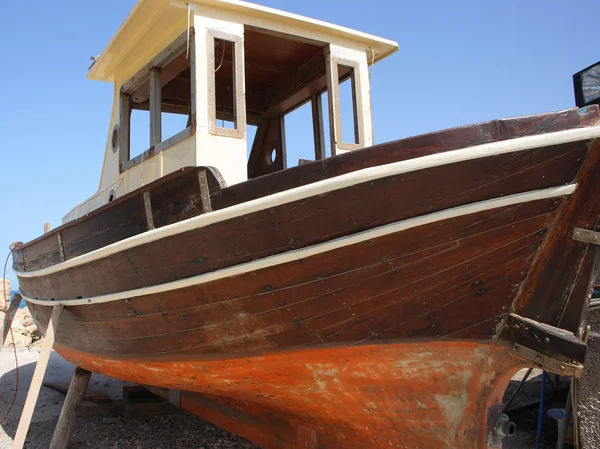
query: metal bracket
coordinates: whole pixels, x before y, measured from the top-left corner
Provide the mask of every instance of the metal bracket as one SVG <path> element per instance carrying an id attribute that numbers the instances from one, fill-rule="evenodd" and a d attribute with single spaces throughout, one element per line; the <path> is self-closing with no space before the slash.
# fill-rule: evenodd
<path id="1" fill-rule="evenodd" d="M 518 344 L 514 344 L 513 349 L 514 353 L 521 358 L 533 363 L 537 367 L 556 374 L 569 377 L 580 378 L 583 372 L 583 364 L 565 362 L 540 353 L 527 347 Z"/>
<path id="2" fill-rule="evenodd" d="M 597 232 L 580 228 L 574 228 L 572 238 L 577 241 L 590 244 L 600 245 L 600 232 Z"/>

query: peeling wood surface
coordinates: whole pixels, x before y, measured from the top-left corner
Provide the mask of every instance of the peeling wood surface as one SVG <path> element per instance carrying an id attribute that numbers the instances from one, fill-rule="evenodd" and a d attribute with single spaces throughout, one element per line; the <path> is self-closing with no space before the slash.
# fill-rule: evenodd
<path id="1" fill-rule="evenodd" d="M 585 359 L 586 349 L 586 345 L 571 332 L 531 320 L 511 313 L 507 319 L 504 338 L 509 341 L 517 343 L 542 354 L 568 362 L 572 361 L 583 363 Z"/>
<path id="2" fill-rule="evenodd" d="M 511 376 L 521 366 L 508 355 L 509 349 L 470 341 L 435 343 L 417 341 L 398 344 L 276 352 L 257 356 L 207 361 L 188 355 L 169 360 L 150 358 L 110 358 L 83 353 L 59 346 L 58 352 L 83 367 L 134 382 L 197 392 L 202 394 L 182 393 L 180 406 L 268 448 L 332 448 L 397 447 L 449 449 L 485 448 L 485 411 L 498 401 L 498 391 L 504 390 Z"/>

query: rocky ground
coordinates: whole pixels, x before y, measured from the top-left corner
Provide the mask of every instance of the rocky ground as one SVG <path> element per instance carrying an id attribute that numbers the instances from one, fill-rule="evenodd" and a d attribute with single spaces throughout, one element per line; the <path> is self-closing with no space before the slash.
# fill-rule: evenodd
<path id="1" fill-rule="evenodd" d="M 41 338 L 41 335 L 33 321 L 33 320 L 26 306 L 24 309 L 18 309 L 13 320 L 12 327 L 12 332 L 9 332 L 7 336 L 6 346 L 11 346 L 15 343 L 18 348 L 29 348 L 38 346 Z"/>

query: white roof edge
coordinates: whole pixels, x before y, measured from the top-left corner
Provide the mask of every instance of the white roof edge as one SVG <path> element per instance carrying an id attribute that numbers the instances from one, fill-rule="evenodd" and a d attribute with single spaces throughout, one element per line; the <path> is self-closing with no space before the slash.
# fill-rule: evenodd
<path id="1" fill-rule="evenodd" d="M 379 54 L 375 61 L 379 61 L 398 50 L 399 46 L 397 42 L 328 22 L 293 13 L 288 12 L 265 6 L 251 3 L 241 0 L 198 0 L 187 2 L 180 0 L 139 0 L 119 27 L 103 51 L 88 71 L 87 79 L 109 81 L 107 78 L 97 73 L 98 66 L 104 65 L 103 57 L 117 41 L 139 9 L 144 5 L 150 3 L 155 3 L 157 8 L 171 6 L 186 7 L 190 4 L 203 5 L 243 12 L 253 15 L 265 15 L 277 18 L 300 22 L 310 27 L 318 28 L 334 35 L 343 36 L 349 39 L 354 40 L 376 43 L 386 48 Z"/>

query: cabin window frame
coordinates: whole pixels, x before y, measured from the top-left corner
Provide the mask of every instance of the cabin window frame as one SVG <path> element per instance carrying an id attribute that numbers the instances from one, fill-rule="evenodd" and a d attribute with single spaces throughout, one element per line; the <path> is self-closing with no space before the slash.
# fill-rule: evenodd
<path id="1" fill-rule="evenodd" d="M 328 81 L 329 103 L 331 148 L 332 156 L 336 154 L 336 150 L 353 150 L 360 149 L 365 147 L 365 139 L 363 127 L 361 97 L 362 93 L 361 82 L 360 62 L 328 54 L 328 62 L 327 66 L 329 73 L 327 80 Z M 354 127 L 355 143 L 344 142 L 342 131 L 342 121 L 340 103 L 340 89 L 339 66 L 345 66 L 351 68 L 350 78 L 352 90 L 352 100 L 354 120 Z"/>
<path id="2" fill-rule="evenodd" d="M 119 152 L 119 171 L 122 173 L 182 141 L 195 133 L 196 125 L 196 72 L 195 49 L 195 33 L 194 28 L 190 27 L 133 76 L 121 86 L 119 93 L 119 120 L 120 136 L 118 148 Z M 160 70 L 164 67 L 186 51 L 190 62 L 190 124 L 186 128 L 165 140 L 162 140 L 161 101 Z M 130 136 L 131 114 L 132 110 L 130 98 L 131 93 L 148 80 L 150 84 L 149 110 L 150 114 L 150 148 L 132 159 L 130 157 Z"/>
<path id="3" fill-rule="evenodd" d="M 207 32 L 207 48 L 208 68 L 207 72 L 208 80 L 208 119 L 209 117 L 208 129 L 209 133 L 216 136 L 230 137 L 240 139 L 245 138 L 246 132 L 246 125 L 244 73 L 244 50 L 243 39 L 241 36 L 210 28 Z M 234 66 L 233 75 L 233 98 L 234 120 L 235 128 L 231 129 L 217 126 L 216 94 L 215 55 L 215 39 L 225 41 L 233 44 L 233 62 Z"/>

